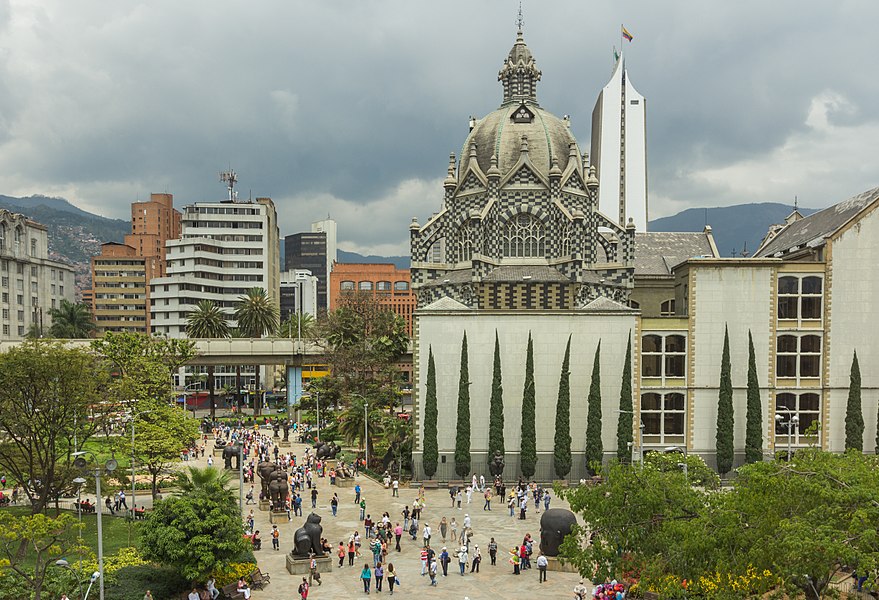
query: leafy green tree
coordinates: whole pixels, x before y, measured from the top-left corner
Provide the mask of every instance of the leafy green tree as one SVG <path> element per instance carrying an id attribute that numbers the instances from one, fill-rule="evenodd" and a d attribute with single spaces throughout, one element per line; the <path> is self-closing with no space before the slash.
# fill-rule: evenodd
<path id="1" fill-rule="evenodd" d="M 136 461 L 144 467 L 150 476 L 152 497 L 157 498 L 159 489 L 160 477 L 169 471 L 172 466 L 181 460 L 181 452 L 192 444 L 199 436 L 198 421 L 187 416 L 185 411 L 162 402 L 153 401 L 140 404 L 141 411 L 134 416 L 135 434 L 133 452 Z"/>
<path id="2" fill-rule="evenodd" d="M 239 297 L 234 313 L 238 328 L 246 337 L 259 338 L 276 331 L 278 327 L 279 311 L 277 306 L 264 288 L 255 287 L 249 289 L 246 294 Z"/>
<path id="3" fill-rule="evenodd" d="M 536 471 L 537 456 L 536 451 L 536 429 L 535 425 L 536 407 L 534 372 L 533 344 L 530 330 L 527 347 L 525 377 L 523 393 L 521 426 L 520 447 L 520 458 L 522 475 L 527 479 L 533 477 Z"/>
<path id="4" fill-rule="evenodd" d="M 731 367 L 728 330 L 725 326 L 724 341 L 722 355 L 716 428 L 716 450 L 717 470 L 722 475 L 729 472 L 732 468 L 734 457 L 734 425 L 733 392 L 731 377 Z"/>
<path id="5" fill-rule="evenodd" d="M 49 315 L 53 321 L 49 331 L 52 337 L 70 339 L 82 339 L 91 337 L 96 328 L 89 304 L 81 303 L 77 304 L 62 298 L 58 308 L 49 309 Z"/>
<path id="6" fill-rule="evenodd" d="M 631 332 L 630 330 L 624 364 L 620 395 L 617 434 L 617 457 L 620 462 L 626 464 L 630 463 L 632 458 L 633 426 L 632 369 L 632 358 L 631 354 L 632 348 Z"/>
<path id="7" fill-rule="evenodd" d="M 241 534 L 240 514 L 235 496 L 222 479 L 209 475 L 196 474 L 191 470 L 188 476 L 190 480 L 187 493 L 157 501 L 154 510 L 149 513 L 141 534 L 141 548 L 144 558 L 174 567 L 184 576 L 193 581 L 205 581 L 211 573 L 226 566 L 248 549 L 246 541 Z"/>
<path id="8" fill-rule="evenodd" d="M 424 417 L 424 436 L 423 459 L 423 468 L 427 479 L 431 479 L 436 472 L 438 460 L 438 447 L 437 430 L 438 414 L 435 364 L 431 346 L 429 352 L 425 402 Z"/>
<path id="9" fill-rule="evenodd" d="M 746 438 L 745 445 L 746 463 L 752 463 L 761 461 L 763 457 L 763 430 L 762 403 L 757 375 L 755 351 L 751 333 L 749 329 L 749 360 L 747 384 Z"/>
<path id="10" fill-rule="evenodd" d="M 589 393 L 588 397 L 586 443 L 585 454 L 587 471 L 594 474 L 600 469 L 603 461 L 602 424 L 601 395 L 600 368 L 600 361 L 601 341 L 599 340 L 595 353 Z"/>
<path id="11" fill-rule="evenodd" d="M 571 335 L 569 335 L 561 369 L 555 420 L 554 451 L 554 467 L 556 475 L 559 479 L 564 479 L 570 472 L 572 464 L 570 424 L 570 390 L 569 386 L 570 374 L 569 366 L 570 362 L 570 355 Z"/>
<path id="12" fill-rule="evenodd" d="M 50 501 L 72 488 L 71 480 L 79 475 L 71 467 L 75 438 L 78 448 L 82 446 L 106 419 L 106 407 L 103 391 L 108 381 L 108 373 L 104 364 L 88 350 L 68 347 L 57 341 L 29 340 L 0 354 L 0 471 L 18 482 L 24 482 L 23 490 L 33 514 L 44 512 Z"/>
<path id="13" fill-rule="evenodd" d="M 505 453 L 504 432 L 504 416 L 503 393 L 500 350 L 498 335 L 496 330 L 493 364 L 493 376 L 490 403 L 489 426 L 488 455 L 489 464 L 496 453 L 503 457 Z"/>
<path id="14" fill-rule="evenodd" d="M 456 438 L 454 458 L 455 462 L 455 471 L 458 476 L 463 478 L 469 474 L 471 467 L 470 440 L 471 429 L 470 420 L 470 408 L 468 352 L 466 330 L 463 335 L 460 365 L 456 428 Z"/>
<path id="15" fill-rule="evenodd" d="M 191 338 L 228 338 L 230 334 L 230 328 L 226 313 L 211 300 L 202 300 L 197 304 L 196 309 L 187 316 L 187 335 Z M 213 422 L 216 416 L 215 383 L 214 379 L 215 369 L 214 365 L 208 365 L 207 370 L 210 405 L 210 417 Z"/>
<path id="16" fill-rule="evenodd" d="M 853 354 L 850 375 L 850 386 L 848 396 L 845 421 L 845 430 L 846 434 L 845 443 L 845 449 L 854 449 L 859 452 L 863 452 L 863 435 L 865 426 L 863 417 L 861 399 L 861 378 L 858 360 L 856 350 Z"/>
<path id="17" fill-rule="evenodd" d="M 23 583 L 28 593 L 27 597 L 38 600 L 55 594 L 44 594 L 44 585 L 50 574 L 56 560 L 75 553 L 84 553 L 87 549 L 79 545 L 75 532 L 79 526 L 75 517 L 71 514 L 61 514 L 54 518 L 41 514 L 23 515 L 19 516 L 3 509 L 0 513 L 0 572 L 0 580 L 4 579 L 5 571 L 15 574 L 18 580 Z"/>
<path id="18" fill-rule="evenodd" d="M 189 466 L 184 470 L 175 472 L 175 480 L 176 486 L 181 494 L 194 493 L 204 489 L 213 488 L 228 489 L 232 483 L 232 476 L 230 471 L 211 468 L 201 468 Z"/>

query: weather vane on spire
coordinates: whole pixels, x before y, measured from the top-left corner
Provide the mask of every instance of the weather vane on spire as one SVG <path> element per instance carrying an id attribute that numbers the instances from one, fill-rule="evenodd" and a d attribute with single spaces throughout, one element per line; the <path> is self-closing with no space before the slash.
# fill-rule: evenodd
<path id="1" fill-rule="evenodd" d="M 521 32 L 523 28 L 524 23 L 522 5 L 522 1 L 520 0 L 519 5 L 517 21 L 516 20 L 518 30 Z"/>

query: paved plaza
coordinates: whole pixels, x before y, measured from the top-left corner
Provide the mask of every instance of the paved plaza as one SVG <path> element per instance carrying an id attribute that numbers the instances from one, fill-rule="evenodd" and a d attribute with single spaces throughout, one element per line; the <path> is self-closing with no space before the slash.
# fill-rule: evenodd
<path id="1" fill-rule="evenodd" d="M 531 509 L 525 522 L 510 516 L 505 503 L 492 502 L 492 512 L 484 511 L 482 494 L 474 493 L 471 504 L 467 505 L 465 495 L 461 510 L 452 507 L 448 489 L 426 490 L 427 505 L 422 512 L 417 541 L 404 533 L 399 554 L 390 545 L 389 562 L 393 563 L 401 584 L 395 588 L 394 596 L 449 599 L 516 598 L 573 598 L 573 589 L 581 577 L 574 573 L 548 572 L 548 582 L 539 584 L 537 566 L 516 577 L 508 560 L 510 548 L 520 543 L 527 532 L 535 539 L 532 563 L 536 560 L 539 542 L 539 516 Z M 431 587 L 429 577 L 420 575 L 421 531 L 424 523 L 429 523 L 433 531 L 432 545 L 438 554 L 445 545 L 451 553 L 457 546 L 449 540 L 444 544 L 439 533 L 439 521 L 445 516 L 449 522 L 454 516 L 459 524 L 459 535 L 465 514 L 470 514 L 474 535 L 471 543 L 479 546 L 483 556 L 480 572 L 461 576 L 456 558 L 452 558 L 447 578 L 439 574 L 437 587 Z M 284 516 L 281 524 L 280 551 L 274 551 L 271 547 L 269 514 L 254 505 L 245 506 L 245 515 L 252 507 L 263 539 L 262 550 L 255 553 L 260 569 L 271 574 L 272 582 L 263 590 L 254 590 L 254 600 L 291 600 L 298 597 L 297 589 L 302 577 L 289 575 L 286 569 L 286 554 L 290 552 L 294 533 L 312 511 L 309 490 L 303 493 L 303 517 L 295 517 L 289 523 Z M 319 495 L 315 512 L 322 517 L 323 535 L 335 549 L 356 530 L 364 534 L 358 506 L 354 504 L 354 489 L 330 486 L 328 478 L 316 478 Z M 372 566 L 372 557 L 366 546 L 353 567 L 336 568 L 339 559 L 333 555 L 333 571 L 322 574 L 322 586 L 313 585 L 308 598 L 366 598 L 359 576 L 365 562 Z M 367 512 L 377 522 L 386 510 L 394 523 L 403 521 L 401 513 L 405 505 L 411 506 L 417 494 L 416 489 L 400 489 L 400 498 L 394 498 L 391 491 L 367 477 L 361 476 L 356 478 L 367 504 Z M 497 566 L 491 567 L 487 549 L 493 535 L 499 545 Z M 330 501 L 334 492 L 339 494 L 340 502 L 337 518 L 332 516 Z M 300 458 L 304 455 L 305 445 L 293 443 L 292 452 Z M 551 508 L 568 507 L 567 503 L 553 496 Z M 215 460 L 214 467 L 223 468 L 222 460 Z M 370 596 L 376 596 L 374 578 Z M 259 491 L 259 478 L 255 477 L 255 490 Z M 381 594 L 388 594 L 386 581 Z"/>

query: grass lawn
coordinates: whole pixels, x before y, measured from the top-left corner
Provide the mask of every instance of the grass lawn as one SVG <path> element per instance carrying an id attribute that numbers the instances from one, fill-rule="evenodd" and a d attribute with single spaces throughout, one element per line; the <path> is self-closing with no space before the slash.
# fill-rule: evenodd
<path id="1" fill-rule="evenodd" d="M 130 546 L 139 547 L 139 531 L 143 522 L 139 521 L 129 522 L 123 517 L 115 517 L 104 514 L 102 518 L 103 540 L 103 551 L 105 556 L 113 554 L 122 548 Z M 90 548 L 93 553 L 97 556 L 97 515 L 82 515 L 83 528 L 81 533 L 84 544 Z M 25 515 L 30 514 L 29 508 L 24 507 L 10 507 L 0 509 L 18 515 Z M 47 514 L 51 517 L 55 515 L 55 510 L 49 510 Z M 63 510 L 59 512 L 76 515 L 75 512 Z M 68 557 L 69 562 L 74 562 L 76 557 Z M 71 535 L 76 538 L 78 531 L 74 530 Z"/>

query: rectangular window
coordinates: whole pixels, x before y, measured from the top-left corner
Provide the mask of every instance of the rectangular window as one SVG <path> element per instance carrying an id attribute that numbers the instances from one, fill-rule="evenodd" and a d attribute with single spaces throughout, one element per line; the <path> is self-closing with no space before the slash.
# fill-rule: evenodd
<path id="1" fill-rule="evenodd" d="M 9 280 L 7 276 L 3 276 L 2 279 L 2 287 L 7 288 L 9 284 Z"/>
<path id="2" fill-rule="evenodd" d="M 21 263 L 16 263 L 16 273 L 20 275 L 24 275 L 24 265 Z"/>
<path id="3" fill-rule="evenodd" d="M 62 285 L 63 286 L 59 286 L 59 293 L 60 295 L 64 295 L 64 286 Z"/>
<path id="4" fill-rule="evenodd" d="M 18 326 L 17 330 L 19 336 L 23 336 L 25 332 L 25 330 L 24 326 Z"/>
<path id="5" fill-rule="evenodd" d="M 18 310 L 17 313 L 17 318 L 18 322 L 23 322 L 24 320 L 24 311 L 22 310 Z"/>
<path id="6" fill-rule="evenodd" d="M 373 282 L 369 281 L 360 281 L 358 285 L 359 290 L 364 291 L 371 291 L 373 288 Z"/>
<path id="7" fill-rule="evenodd" d="M 4 303 L 8 303 L 9 301 L 9 295 L 7 292 L 3 292 L 2 295 L 2 302 Z"/>
<path id="8" fill-rule="evenodd" d="M 805 275 L 799 276 L 785 275 L 778 278 L 778 320 L 813 320 L 822 318 L 823 284 L 823 277 L 816 275 Z"/>
<path id="9" fill-rule="evenodd" d="M 353 291 L 355 288 L 355 283 L 352 281 L 342 281 L 340 284 L 340 290 L 345 291 Z"/>
<path id="10" fill-rule="evenodd" d="M 786 446 L 789 440 L 792 446 L 799 446 L 820 444 L 820 427 L 819 429 L 821 404 L 819 394 L 811 392 L 803 393 L 777 393 L 776 398 L 775 425 L 775 450 L 780 450 Z"/>
<path id="11" fill-rule="evenodd" d="M 58 277 L 59 281 L 63 281 L 64 279 L 64 275 L 63 271 L 59 271 L 58 273 Z"/>
<path id="12" fill-rule="evenodd" d="M 645 443 L 674 443 L 683 441 L 685 425 L 685 395 L 680 392 L 674 392 L 654 393 L 642 393 L 640 414 L 644 427 Z"/>
<path id="13" fill-rule="evenodd" d="M 53 296 L 56 292 L 56 284 L 51 284 L 51 293 Z"/>
<path id="14" fill-rule="evenodd" d="M 786 334 L 778 336 L 776 350 L 776 375 L 780 378 L 820 378 L 821 364 L 821 354 L 822 338 L 817 335 L 796 335 Z"/>
<path id="15" fill-rule="evenodd" d="M 2 327 L 3 335 L 4 335 L 8 336 L 10 332 L 10 327 L 8 324 L 4 324 Z"/>
<path id="16" fill-rule="evenodd" d="M 22 294 L 18 294 L 16 297 L 18 306 L 19 305 L 23 305 L 24 303 Z"/>
<path id="17" fill-rule="evenodd" d="M 23 280 L 19 279 L 17 280 L 16 281 L 16 289 L 20 291 L 23 291 L 24 287 L 24 284 Z"/>
<path id="18" fill-rule="evenodd" d="M 2 317 L 4 320 L 8 320 L 10 315 L 9 309 L 4 308 L 3 310 L 2 308 Z"/>
<path id="19" fill-rule="evenodd" d="M 38 292 L 38 282 L 34 281 L 32 281 L 31 284 L 31 291 L 34 293 Z"/>
<path id="20" fill-rule="evenodd" d="M 650 334 L 642 337 L 642 377 L 651 377 L 655 378 L 666 377 L 683 378 L 685 374 L 686 340 L 684 336 L 675 334 L 664 335 Z"/>

